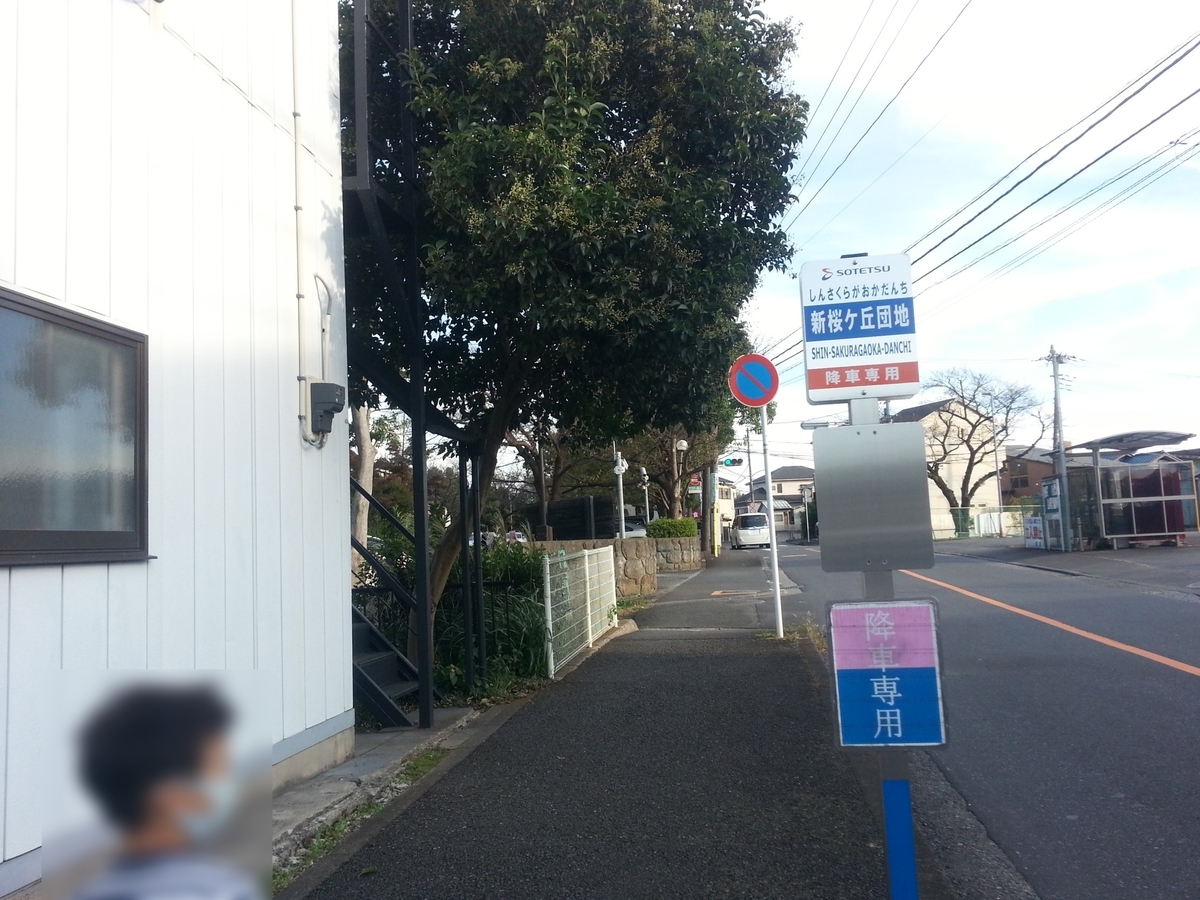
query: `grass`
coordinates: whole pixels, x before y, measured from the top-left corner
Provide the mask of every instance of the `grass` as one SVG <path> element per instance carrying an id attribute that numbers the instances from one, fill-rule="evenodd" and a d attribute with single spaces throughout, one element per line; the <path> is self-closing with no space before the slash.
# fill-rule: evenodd
<path id="1" fill-rule="evenodd" d="M 649 607 L 653 604 L 653 597 L 649 596 L 640 596 L 638 597 L 625 598 L 617 600 L 616 609 L 618 618 L 628 618 L 634 614 Z"/>
<path id="2" fill-rule="evenodd" d="M 393 779 L 376 798 L 347 811 L 336 819 L 321 826 L 315 834 L 305 840 L 300 850 L 285 863 L 275 868 L 272 874 L 272 894 L 279 893 L 298 876 L 339 844 L 365 821 L 382 810 L 390 800 L 434 769 L 450 751 L 442 748 L 432 748 L 406 760 Z M 373 874 L 365 870 L 360 875 Z"/>
<path id="3" fill-rule="evenodd" d="M 816 621 L 810 613 L 806 613 L 805 620 L 798 626 L 785 626 L 783 639 L 777 638 L 774 632 L 762 632 L 757 635 L 760 639 L 775 640 L 781 640 L 794 643 L 806 641 L 814 645 L 817 650 L 824 654 L 828 652 L 828 647 L 824 625 Z"/>
<path id="4" fill-rule="evenodd" d="M 440 748 L 433 748 L 411 758 L 405 762 L 398 775 L 399 780 L 408 784 L 414 783 L 434 768 L 444 757 L 450 751 Z"/>
<path id="5" fill-rule="evenodd" d="M 444 693 L 439 705 L 443 707 L 469 707 L 479 710 L 486 710 L 492 706 L 511 702 L 529 696 L 549 684 L 552 680 L 542 677 L 534 678 L 515 676 L 505 672 L 493 674 L 485 686 L 478 687 L 471 695 L 461 691 Z"/>

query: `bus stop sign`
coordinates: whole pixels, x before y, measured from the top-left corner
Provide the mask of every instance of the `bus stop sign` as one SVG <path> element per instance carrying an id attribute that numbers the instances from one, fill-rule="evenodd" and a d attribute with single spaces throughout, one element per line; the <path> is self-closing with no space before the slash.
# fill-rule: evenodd
<path id="1" fill-rule="evenodd" d="M 839 744 L 844 747 L 877 748 L 938 747 L 947 743 L 940 673 L 936 602 L 932 597 L 901 600 L 841 602 L 830 603 L 828 613 L 829 645 L 833 666 Z"/>

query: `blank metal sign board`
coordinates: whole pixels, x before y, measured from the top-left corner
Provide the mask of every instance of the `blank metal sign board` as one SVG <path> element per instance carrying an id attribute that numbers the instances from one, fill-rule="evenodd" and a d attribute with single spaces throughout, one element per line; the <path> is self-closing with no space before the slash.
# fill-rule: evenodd
<path id="1" fill-rule="evenodd" d="M 933 568 L 933 544 L 926 467 L 925 431 L 919 423 L 856 425 L 816 430 L 813 445 L 820 510 L 820 556 L 824 572 Z"/>

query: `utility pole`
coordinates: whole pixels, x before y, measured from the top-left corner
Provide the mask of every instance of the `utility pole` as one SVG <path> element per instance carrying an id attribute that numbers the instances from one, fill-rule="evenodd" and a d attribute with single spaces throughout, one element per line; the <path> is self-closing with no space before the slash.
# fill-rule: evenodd
<path id="1" fill-rule="evenodd" d="M 1067 479 L 1067 470 L 1061 404 L 1060 365 L 1076 359 L 1072 356 L 1056 352 L 1055 348 L 1051 345 L 1049 354 L 1040 361 L 1051 362 L 1054 385 L 1054 422 L 1055 469 L 1059 487 L 1059 505 L 1062 552 L 1071 552 L 1073 545 L 1069 508 L 1069 499 Z"/>
<path id="2" fill-rule="evenodd" d="M 721 479 L 716 466 L 716 460 L 713 460 L 712 466 L 709 466 L 708 487 L 708 498 L 705 502 L 708 506 L 710 521 L 708 525 L 709 535 L 709 544 L 712 548 L 714 557 L 719 557 L 721 553 L 721 528 L 720 495 Z"/>
<path id="3" fill-rule="evenodd" d="M 538 445 L 539 463 L 539 490 L 542 533 L 540 537 L 544 540 L 548 538 L 548 488 L 546 482 L 545 460 L 543 443 L 539 435 Z"/>
<path id="4" fill-rule="evenodd" d="M 616 477 L 617 497 L 617 514 L 618 536 L 621 540 L 625 539 L 625 519 L 623 485 L 623 475 L 628 467 L 616 447 L 615 440 L 613 444 L 614 458 L 614 467 L 613 471 Z"/>
<path id="5" fill-rule="evenodd" d="M 750 430 L 747 426 L 746 435 L 747 465 L 748 469 L 749 487 L 749 499 L 747 507 L 749 511 L 749 504 L 754 502 L 753 471 Z"/>
<path id="6" fill-rule="evenodd" d="M 764 480 L 767 511 L 766 512 L 770 540 L 769 551 L 769 558 L 771 570 L 771 579 L 775 614 L 776 638 L 784 637 L 781 601 L 780 582 L 778 563 L 778 536 L 776 531 L 771 478 L 771 468 L 767 437 L 767 409 L 765 404 L 759 407 L 762 435 L 762 448 L 764 467 Z"/>

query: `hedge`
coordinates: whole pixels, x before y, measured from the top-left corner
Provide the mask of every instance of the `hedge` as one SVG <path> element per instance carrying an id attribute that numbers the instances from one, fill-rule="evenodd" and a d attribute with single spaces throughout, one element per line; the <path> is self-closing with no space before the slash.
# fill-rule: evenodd
<path id="1" fill-rule="evenodd" d="M 695 537 L 699 535 L 697 521 L 691 518 L 672 519 L 668 518 L 660 518 L 652 521 L 646 526 L 647 536 L 651 538 L 672 538 Z"/>

